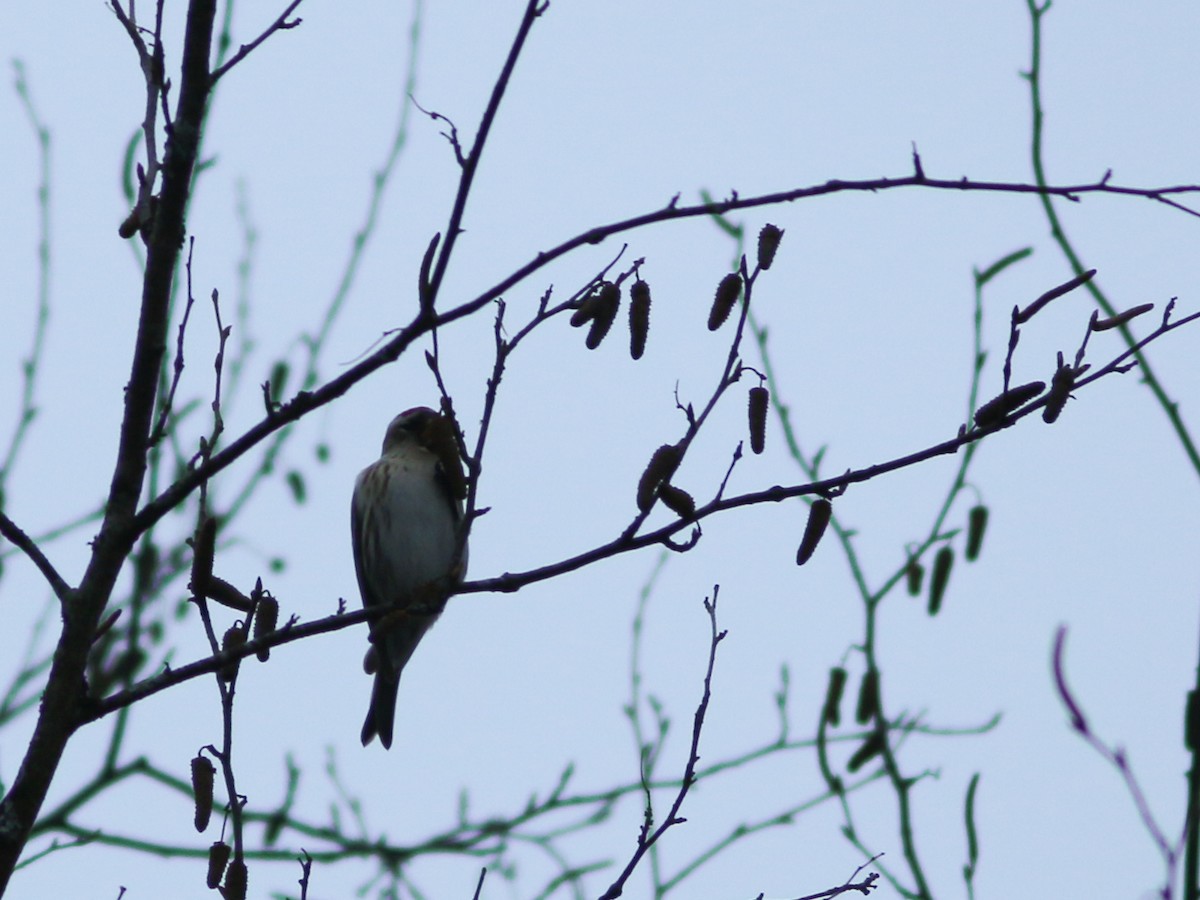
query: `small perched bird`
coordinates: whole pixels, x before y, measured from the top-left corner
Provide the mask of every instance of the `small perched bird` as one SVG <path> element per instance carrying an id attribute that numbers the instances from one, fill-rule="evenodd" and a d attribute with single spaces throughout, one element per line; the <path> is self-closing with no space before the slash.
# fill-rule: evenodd
<path id="1" fill-rule="evenodd" d="M 452 419 L 429 408 L 417 407 L 397 415 L 387 427 L 380 459 L 365 468 L 356 479 L 352 501 L 351 517 L 354 561 L 364 607 L 391 610 L 372 624 L 372 643 L 363 666 L 375 678 L 370 705 L 360 736 L 365 747 L 377 734 L 385 749 L 392 744 L 396 699 L 401 672 L 423 636 L 443 610 L 450 591 L 464 578 L 467 560 L 465 541 L 460 554 L 456 552 L 466 486 Z"/>

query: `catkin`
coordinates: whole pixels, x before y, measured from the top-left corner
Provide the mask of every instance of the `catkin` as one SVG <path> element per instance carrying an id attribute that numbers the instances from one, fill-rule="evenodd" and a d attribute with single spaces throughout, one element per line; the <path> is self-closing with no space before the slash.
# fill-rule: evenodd
<path id="1" fill-rule="evenodd" d="M 803 565 L 811 558 L 825 531 L 831 517 L 831 502 L 824 498 L 819 498 L 812 503 L 805 529 L 796 557 L 796 565 Z"/>
<path id="2" fill-rule="evenodd" d="M 199 754 L 191 760 L 191 776 L 194 799 L 194 824 L 197 831 L 201 833 L 206 830 L 209 823 L 213 807 L 213 800 L 215 773 L 215 769 L 211 761 Z"/>
<path id="3" fill-rule="evenodd" d="M 997 425 L 1007 416 L 1021 406 L 1041 394 L 1045 387 L 1045 382 L 1036 381 L 1009 389 L 981 406 L 975 411 L 974 422 L 977 428 L 985 428 Z"/>
<path id="4" fill-rule="evenodd" d="M 769 393 L 767 387 L 757 386 L 749 390 L 748 405 L 748 421 L 751 449 L 756 454 L 760 454 L 764 451 L 765 441 L 766 418 L 769 404 Z"/>
<path id="5" fill-rule="evenodd" d="M 273 596 L 265 595 L 259 598 L 255 611 L 254 630 L 254 636 L 255 640 L 265 637 L 275 632 L 278 623 L 279 605 L 277 600 Z M 257 658 L 264 663 L 269 659 L 270 647 L 262 647 L 257 652 Z"/>
<path id="6" fill-rule="evenodd" d="M 928 608 L 929 616 L 935 616 L 939 612 L 953 564 L 954 556 L 952 548 L 948 545 L 943 545 L 935 556 L 931 575 Z"/>
<path id="7" fill-rule="evenodd" d="M 664 444 L 656 450 L 639 480 L 637 491 L 637 506 L 643 512 L 648 512 L 658 494 L 659 486 L 670 479 L 678 467 L 683 453 L 677 444 Z"/>
<path id="8" fill-rule="evenodd" d="M 823 711 L 823 718 L 826 723 L 835 727 L 840 724 L 840 704 L 847 678 L 847 670 L 841 666 L 831 669 Z"/>
<path id="9" fill-rule="evenodd" d="M 631 344 L 631 357 L 636 361 L 644 355 L 648 333 L 651 298 L 649 286 L 645 281 L 638 279 L 632 286 L 630 290 L 629 323 Z"/>
<path id="10" fill-rule="evenodd" d="M 231 848 L 221 840 L 211 844 L 209 851 L 206 884 L 211 889 L 215 889 L 219 886 L 230 856 Z"/>
<path id="11" fill-rule="evenodd" d="M 976 505 L 969 510 L 968 517 L 967 539 L 964 557 L 969 563 L 977 559 L 981 549 L 988 522 L 989 511 L 987 507 L 982 505 Z"/>
<path id="12" fill-rule="evenodd" d="M 713 332 L 720 328 L 728 318 L 741 293 L 742 287 L 742 280 L 739 274 L 731 273 L 723 278 L 717 288 L 708 319 L 708 329 Z"/>
<path id="13" fill-rule="evenodd" d="M 767 271 L 771 266 L 783 234 L 783 230 L 772 224 L 765 224 L 759 233 L 757 247 L 757 260 L 759 269 Z"/>

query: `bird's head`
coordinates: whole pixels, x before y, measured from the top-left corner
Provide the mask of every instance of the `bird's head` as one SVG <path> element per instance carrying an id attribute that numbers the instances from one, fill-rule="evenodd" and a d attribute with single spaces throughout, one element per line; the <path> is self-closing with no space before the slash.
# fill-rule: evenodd
<path id="1" fill-rule="evenodd" d="M 390 423 L 386 431 L 382 447 L 382 454 L 388 455 L 414 442 L 428 448 L 429 444 L 425 436 L 434 421 L 441 418 L 438 413 L 428 407 L 415 407 L 399 414 Z"/>
<path id="2" fill-rule="evenodd" d="M 458 448 L 454 425 L 450 418 L 427 407 L 414 407 L 396 416 L 388 426 L 383 443 L 382 452 L 384 456 L 403 451 L 414 444 L 432 453 L 436 456 L 451 493 L 457 501 L 466 497 L 466 483 Z"/>

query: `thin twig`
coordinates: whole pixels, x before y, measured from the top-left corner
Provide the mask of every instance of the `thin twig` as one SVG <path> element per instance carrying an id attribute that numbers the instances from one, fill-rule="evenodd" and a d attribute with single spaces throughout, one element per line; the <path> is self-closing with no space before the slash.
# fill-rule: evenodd
<path id="1" fill-rule="evenodd" d="M 41 572 L 60 601 L 66 602 L 72 592 L 70 587 L 33 540 L 5 514 L 0 511 L 0 533 L 25 554 Z"/>
<path id="2" fill-rule="evenodd" d="M 1165 869 L 1163 897 L 1169 897 L 1186 836 L 1186 827 L 1174 845 L 1169 841 L 1155 818 L 1145 794 L 1129 763 L 1126 753 L 1122 747 L 1110 747 L 1093 732 L 1079 702 L 1067 684 L 1064 659 L 1067 626 L 1060 626 L 1056 632 L 1052 658 L 1052 665 L 1055 687 L 1069 715 L 1071 727 L 1119 773 L 1146 829 L 1163 860 Z"/>
<path id="3" fill-rule="evenodd" d="M 644 856 L 670 828 L 687 821 L 678 815 L 686 796 L 696 780 L 696 771 L 699 760 L 699 743 L 711 695 L 712 678 L 715 664 L 717 648 L 726 635 L 726 631 L 718 631 L 716 615 L 719 587 L 715 585 L 711 602 L 705 599 L 704 606 L 710 621 L 710 642 L 707 666 L 703 684 L 702 696 L 694 714 L 692 736 L 688 759 L 680 785 L 670 809 L 661 824 L 651 832 L 644 826 L 639 834 L 636 847 L 625 867 L 617 878 L 601 896 L 601 900 L 614 900 L 622 894 L 625 885 Z"/>
<path id="4" fill-rule="evenodd" d="M 298 18 L 289 21 L 288 17 L 300 4 L 303 0 L 292 0 L 282 13 L 257 37 L 248 44 L 243 44 L 235 54 L 226 62 L 218 67 L 211 75 L 211 81 L 213 85 L 231 69 L 245 58 L 275 32 L 294 28 L 301 24 L 302 20 Z"/>

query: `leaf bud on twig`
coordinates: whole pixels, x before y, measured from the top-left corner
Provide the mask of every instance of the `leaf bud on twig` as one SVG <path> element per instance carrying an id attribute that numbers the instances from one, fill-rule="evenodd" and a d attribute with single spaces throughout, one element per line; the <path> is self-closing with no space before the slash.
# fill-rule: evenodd
<path id="1" fill-rule="evenodd" d="M 138 233 L 139 228 L 141 224 L 141 216 L 140 211 L 136 206 L 120 224 L 118 230 L 119 237 L 126 240 L 131 238 Z"/>

